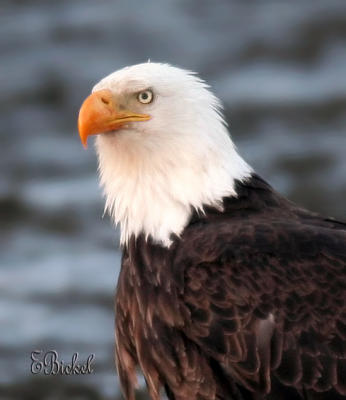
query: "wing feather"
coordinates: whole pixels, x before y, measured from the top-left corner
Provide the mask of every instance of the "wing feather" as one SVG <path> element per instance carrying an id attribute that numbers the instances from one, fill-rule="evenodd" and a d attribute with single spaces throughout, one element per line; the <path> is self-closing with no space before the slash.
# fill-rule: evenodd
<path id="1" fill-rule="evenodd" d="M 251 391 L 270 393 L 272 379 L 299 390 L 310 389 L 321 393 L 333 388 L 341 394 L 345 394 L 346 354 L 346 234 L 343 230 L 304 224 L 299 221 L 277 220 L 268 222 L 240 221 L 233 224 L 218 222 L 206 230 L 196 225 L 188 233 L 191 240 L 182 242 L 175 259 L 175 267 L 184 271 L 184 291 L 182 300 L 190 311 L 190 318 L 185 323 L 184 332 L 188 338 L 202 348 L 205 353 L 218 362 L 236 381 Z M 208 242 L 204 239 L 208 231 Z"/>

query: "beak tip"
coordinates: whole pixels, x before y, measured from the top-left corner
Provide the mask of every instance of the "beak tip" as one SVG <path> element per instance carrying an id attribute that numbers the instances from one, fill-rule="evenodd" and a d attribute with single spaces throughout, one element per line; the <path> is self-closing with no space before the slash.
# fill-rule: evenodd
<path id="1" fill-rule="evenodd" d="M 86 148 L 87 150 L 88 145 L 87 147 L 87 136 L 80 135 L 80 139 L 82 144 L 85 150 Z"/>
<path id="2" fill-rule="evenodd" d="M 83 125 L 82 125 L 80 117 L 79 116 L 78 125 L 78 130 L 80 139 L 82 144 L 85 150 L 86 148 L 87 150 L 87 142 L 88 136 L 87 131 L 86 133 L 84 128 L 83 130 Z"/>

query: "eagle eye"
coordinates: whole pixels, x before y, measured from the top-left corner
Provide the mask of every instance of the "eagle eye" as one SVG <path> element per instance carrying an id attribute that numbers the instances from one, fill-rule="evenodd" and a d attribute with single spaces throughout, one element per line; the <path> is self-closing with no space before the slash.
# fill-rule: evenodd
<path id="1" fill-rule="evenodd" d="M 140 92 L 139 92 L 137 96 L 138 101 L 144 104 L 148 104 L 148 103 L 152 102 L 153 98 L 153 92 L 150 90 L 145 90 Z"/>

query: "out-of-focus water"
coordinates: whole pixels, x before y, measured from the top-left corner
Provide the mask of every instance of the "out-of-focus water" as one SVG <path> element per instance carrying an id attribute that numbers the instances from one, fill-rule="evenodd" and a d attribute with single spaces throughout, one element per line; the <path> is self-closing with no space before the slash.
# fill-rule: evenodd
<path id="1" fill-rule="evenodd" d="M 96 160 L 92 145 L 86 153 L 80 144 L 76 129 L 76 120 L 79 106 L 94 84 L 105 75 L 123 66 L 148 60 L 168 62 L 197 71 L 211 84 L 215 93 L 222 99 L 233 137 L 241 153 L 254 168 L 284 194 L 308 208 L 338 217 L 346 217 L 346 1 L 262 2 L 218 0 L 155 1 L 67 0 L 54 1 L 38 0 L 3 0 L 0 4 L 0 213 L 1 217 L 0 292 L 0 398 L 24 398 L 43 399 L 52 388 L 57 398 L 71 398 L 57 389 L 74 382 L 80 388 L 91 386 L 90 393 L 79 398 L 113 397 L 119 392 L 113 362 L 114 321 L 113 298 L 119 266 L 118 236 L 107 218 L 102 219 L 103 202 L 97 181 Z M 30 352 L 36 349 L 56 349 L 66 361 L 77 351 L 83 359 L 95 352 L 95 373 L 87 376 L 35 380 L 20 389 L 19 383 L 34 379 L 30 373 Z M 45 393 L 31 392 L 46 384 Z"/>

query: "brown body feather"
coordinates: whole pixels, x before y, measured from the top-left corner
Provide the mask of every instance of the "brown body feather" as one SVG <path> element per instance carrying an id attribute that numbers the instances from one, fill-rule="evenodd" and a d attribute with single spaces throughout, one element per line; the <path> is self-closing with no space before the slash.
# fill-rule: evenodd
<path id="1" fill-rule="evenodd" d="M 205 215 L 194 215 L 179 239 L 175 237 L 169 249 L 154 244 L 142 236 L 130 241 L 124 252 L 116 299 L 116 354 L 118 371 L 125 398 L 133 400 L 137 365 L 143 373 L 152 399 L 159 400 L 161 387 L 165 388 L 169 398 L 177 400 L 249 399 L 346 399 L 346 225 L 331 219 L 325 219 L 298 207 L 279 195 L 259 177 L 255 175 L 245 183 L 236 183 L 237 197 L 224 199 L 224 211 L 206 207 Z"/>

